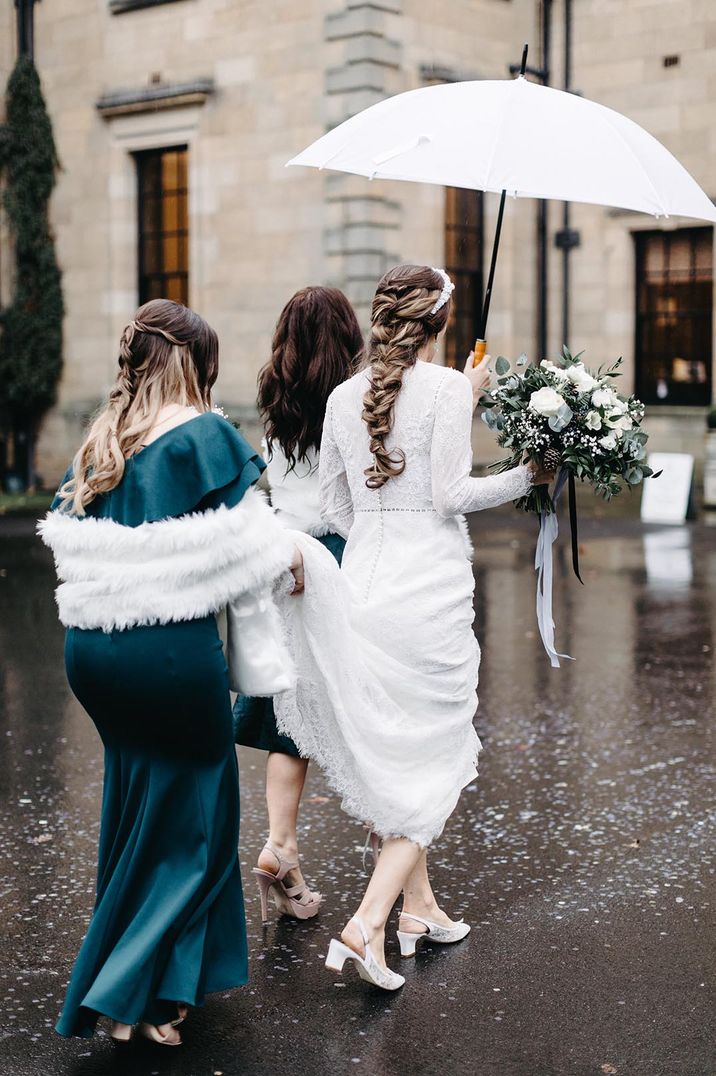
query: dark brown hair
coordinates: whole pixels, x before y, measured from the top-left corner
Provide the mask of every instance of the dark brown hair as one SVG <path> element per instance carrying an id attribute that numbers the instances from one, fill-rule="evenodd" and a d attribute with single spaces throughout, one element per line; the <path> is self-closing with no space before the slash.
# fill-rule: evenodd
<path id="1" fill-rule="evenodd" d="M 430 267 L 405 264 L 389 270 L 379 282 L 372 305 L 372 325 L 368 348 L 370 368 L 370 386 L 364 397 L 362 417 L 368 428 L 373 464 L 365 471 L 367 488 L 379 489 L 392 477 L 402 474 L 405 468 L 405 456 L 401 449 L 388 450 L 385 442 L 392 429 L 395 402 L 400 391 L 405 370 L 415 365 L 418 353 L 431 337 L 438 335 L 447 323 L 451 307 L 450 298 L 436 313 L 430 313 L 444 288 L 443 276 Z"/>
<path id="2" fill-rule="evenodd" d="M 191 309 L 167 299 L 154 299 L 142 305 L 125 328 L 120 339 L 117 379 L 106 404 L 95 418 L 87 436 L 74 459 L 72 477 L 61 490 L 62 504 L 78 516 L 97 495 L 115 488 L 123 477 L 126 460 L 140 449 L 161 408 L 170 402 L 194 406 L 201 412 L 211 409 L 211 389 L 218 375 L 218 337 L 208 323 Z"/>
<path id="3" fill-rule="evenodd" d="M 269 450 L 274 441 L 278 443 L 291 469 L 312 449 L 319 449 L 327 400 L 333 389 L 354 373 L 362 355 L 363 339 L 354 310 L 345 295 L 339 289 L 323 287 L 306 287 L 295 294 L 285 306 L 278 320 L 273 338 L 271 359 L 260 372 L 258 379 L 258 407 L 263 418 Z"/>

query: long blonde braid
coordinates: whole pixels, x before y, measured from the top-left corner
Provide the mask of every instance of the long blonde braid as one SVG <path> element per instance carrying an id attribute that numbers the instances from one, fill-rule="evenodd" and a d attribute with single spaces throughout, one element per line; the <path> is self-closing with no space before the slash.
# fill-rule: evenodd
<path id="1" fill-rule="evenodd" d="M 406 465 L 405 455 L 400 448 L 387 449 L 386 440 L 392 431 L 395 404 L 402 385 L 405 370 L 415 365 L 418 353 L 431 337 L 439 334 L 447 323 L 450 307 L 449 299 L 433 314 L 433 308 L 444 287 L 444 277 L 429 266 L 400 265 L 387 272 L 379 283 L 373 300 L 371 317 L 372 325 L 368 348 L 368 358 L 370 369 L 370 386 L 364 397 L 362 417 L 368 428 L 373 464 L 365 471 L 367 488 L 378 490 L 390 479 L 403 473 Z"/>

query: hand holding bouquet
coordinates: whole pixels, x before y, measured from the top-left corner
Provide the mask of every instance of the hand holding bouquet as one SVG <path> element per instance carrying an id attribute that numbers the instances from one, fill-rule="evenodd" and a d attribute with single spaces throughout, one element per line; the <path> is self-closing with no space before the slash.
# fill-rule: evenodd
<path id="1" fill-rule="evenodd" d="M 592 485 L 596 494 L 608 500 L 621 491 L 623 483 L 633 488 L 653 473 L 645 463 L 647 434 L 641 427 L 645 406 L 633 396 L 626 397 L 619 394 L 614 385 L 621 358 L 609 367 L 591 371 L 565 347 L 560 366 L 544 359 L 539 365 L 528 364 L 526 356 L 519 356 L 513 372 L 507 359 L 500 357 L 496 360 L 497 388 L 482 395 L 483 419 L 497 434 L 497 443 L 510 451 L 510 456 L 493 466 L 499 472 L 511 468 L 527 457 L 552 471 L 560 466 L 575 478 Z M 546 486 L 537 486 L 517 502 L 518 507 L 537 513 L 554 511 L 554 505 Z"/>

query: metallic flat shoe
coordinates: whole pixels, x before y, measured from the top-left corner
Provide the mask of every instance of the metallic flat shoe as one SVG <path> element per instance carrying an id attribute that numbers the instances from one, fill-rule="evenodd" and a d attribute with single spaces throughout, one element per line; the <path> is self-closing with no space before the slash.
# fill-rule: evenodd
<path id="1" fill-rule="evenodd" d="M 133 1029 L 132 1025 L 123 1023 L 116 1021 L 112 1021 L 109 1034 L 112 1039 L 115 1043 L 122 1044 L 128 1043 L 131 1038 Z"/>
<path id="2" fill-rule="evenodd" d="M 174 1039 L 170 1033 L 163 1034 L 157 1026 L 142 1022 L 137 1026 L 137 1033 L 148 1040 L 157 1044 L 165 1046 L 179 1046 L 183 1044 L 178 1032 L 173 1030 L 173 1035 L 178 1036 Z"/>

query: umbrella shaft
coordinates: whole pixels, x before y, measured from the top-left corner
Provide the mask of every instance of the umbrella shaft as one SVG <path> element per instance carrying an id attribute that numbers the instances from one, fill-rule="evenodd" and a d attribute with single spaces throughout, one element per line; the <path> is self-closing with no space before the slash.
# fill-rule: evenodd
<path id="1" fill-rule="evenodd" d="M 480 335 L 482 339 L 486 339 L 486 331 L 495 272 L 500 240 L 506 195 L 506 190 L 503 190 L 501 194 L 495 232 L 490 266 L 487 285 L 484 298 L 481 322 L 481 330 Z"/>

